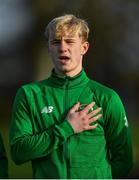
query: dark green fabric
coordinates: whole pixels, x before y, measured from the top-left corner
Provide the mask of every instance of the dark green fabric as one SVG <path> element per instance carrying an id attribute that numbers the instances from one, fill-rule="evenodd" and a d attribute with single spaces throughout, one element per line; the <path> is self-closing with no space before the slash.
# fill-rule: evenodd
<path id="1" fill-rule="evenodd" d="M 0 135 L 0 179 L 8 178 L 8 162 L 5 149 L 2 137 L 1 132 Z"/>
<path id="2" fill-rule="evenodd" d="M 21 164 L 27 161 L 32 161 L 33 173 L 33 178 L 53 178 L 57 179 L 62 178 L 78 178 L 86 179 L 105 178 L 105 179 L 112 178 L 121 178 L 128 174 L 128 172 L 132 165 L 132 151 L 131 136 L 129 133 L 129 125 L 128 127 L 125 120 L 126 114 L 122 103 L 116 92 L 88 78 L 83 69 L 82 72 L 75 77 L 59 76 L 52 72 L 51 76 L 46 80 L 40 81 L 25 85 L 18 90 L 13 106 L 12 119 L 10 130 L 10 137 L 11 155 L 16 164 Z M 94 108 L 101 107 L 103 116 L 97 121 L 98 125 L 96 129 L 83 132 L 79 134 L 75 134 L 71 126 L 66 119 L 67 112 L 76 102 L 80 102 L 82 104 L 87 104 L 93 101 L 97 102 L 96 103 Z"/>

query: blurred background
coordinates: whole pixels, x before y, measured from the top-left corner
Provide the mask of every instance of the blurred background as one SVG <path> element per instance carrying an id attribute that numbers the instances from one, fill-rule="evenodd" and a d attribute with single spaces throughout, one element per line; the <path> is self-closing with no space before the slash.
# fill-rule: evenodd
<path id="1" fill-rule="evenodd" d="M 132 130 L 133 146 L 134 160 L 135 164 L 128 178 L 139 178 L 139 116 L 138 112 L 139 102 L 139 23 L 139 0 L 69 0 L 33 0 L 0 0 L 0 130 L 2 133 L 6 149 L 9 162 L 9 174 L 10 178 L 31 178 L 32 176 L 31 163 L 26 163 L 17 167 L 11 160 L 8 141 L 9 129 L 12 106 L 13 101 L 18 88 L 22 85 L 36 80 L 40 80 L 48 77 L 52 68 L 52 63 L 48 56 L 44 35 L 45 27 L 50 20 L 55 17 L 67 13 L 72 13 L 86 20 L 89 24 L 91 30 L 89 40 L 91 44 L 88 54 L 84 57 L 84 66 L 89 77 L 116 90 L 124 103 L 130 125 Z"/>

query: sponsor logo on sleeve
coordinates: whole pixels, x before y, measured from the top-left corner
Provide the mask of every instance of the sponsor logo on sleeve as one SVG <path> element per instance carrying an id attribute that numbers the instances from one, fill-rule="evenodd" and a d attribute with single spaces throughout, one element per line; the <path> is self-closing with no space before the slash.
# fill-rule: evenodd
<path id="1" fill-rule="evenodd" d="M 126 116 L 124 117 L 125 125 L 127 128 L 128 126 L 128 121 Z"/>

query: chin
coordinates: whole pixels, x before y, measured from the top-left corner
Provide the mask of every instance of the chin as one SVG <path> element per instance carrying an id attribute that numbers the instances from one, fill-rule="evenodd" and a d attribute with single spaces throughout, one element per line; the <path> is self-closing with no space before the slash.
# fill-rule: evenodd
<path id="1" fill-rule="evenodd" d="M 72 74 L 75 70 L 77 68 L 66 66 L 67 65 L 63 66 L 65 65 L 61 66 L 57 69 L 59 69 L 59 72 L 63 73 L 61 74 L 66 74 L 67 75 Z"/>
<path id="2" fill-rule="evenodd" d="M 66 67 L 64 67 L 64 66 L 60 68 L 60 71 L 65 72 L 69 72 L 73 69 Z"/>

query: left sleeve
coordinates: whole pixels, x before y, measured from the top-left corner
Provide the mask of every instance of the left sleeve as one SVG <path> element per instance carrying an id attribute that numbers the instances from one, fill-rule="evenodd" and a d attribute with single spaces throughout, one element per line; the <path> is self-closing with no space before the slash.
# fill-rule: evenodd
<path id="1" fill-rule="evenodd" d="M 5 149 L 3 142 L 3 140 L 1 134 L 0 135 L 0 179 L 3 179 L 8 178 L 8 162 Z"/>
<path id="2" fill-rule="evenodd" d="M 112 172 L 112 177 L 117 179 L 119 178 L 123 178 L 127 176 L 129 172 L 133 165 L 132 145 L 131 138 L 131 134 L 129 124 L 127 120 L 127 119 L 124 107 L 119 96 L 114 92 L 111 99 L 109 100 L 108 105 L 105 116 L 105 133 L 106 137 L 107 145 L 109 149 L 110 156 L 110 160 Z"/>

